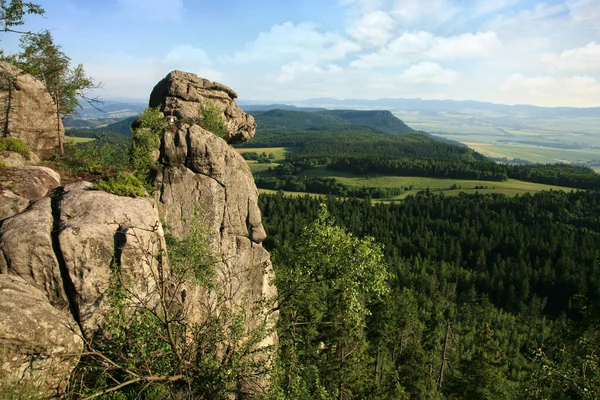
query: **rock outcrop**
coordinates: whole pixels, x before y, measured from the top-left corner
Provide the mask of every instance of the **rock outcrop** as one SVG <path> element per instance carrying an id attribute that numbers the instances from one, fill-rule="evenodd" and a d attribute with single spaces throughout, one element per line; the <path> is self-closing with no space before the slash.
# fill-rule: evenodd
<path id="1" fill-rule="evenodd" d="M 224 139 L 231 144 L 246 142 L 254 136 L 256 129 L 256 124 L 253 117 L 247 114 L 237 107 L 235 100 L 238 96 L 235 91 L 220 83 L 207 80 L 191 73 L 180 71 L 174 71 L 169 74 L 155 86 L 151 94 L 149 103 L 149 107 L 159 107 L 168 118 L 172 116 L 182 122 L 199 122 L 202 118 L 202 108 L 209 103 L 221 110 L 228 129 Z"/>
<path id="2" fill-rule="evenodd" d="M 39 199 L 45 196 L 52 190 L 60 186 L 60 176 L 53 170 L 49 168 L 40 166 L 28 166 L 20 168 L 3 168 L 0 172 L 0 220 L 4 219 L 17 214 L 25 210 L 31 201 Z"/>
<path id="3" fill-rule="evenodd" d="M 57 117 L 56 106 L 50 95 L 43 84 L 32 76 L 5 62 L 0 62 L 0 126 L 2 130 L 0 137 L 17 137 L 27 144 L 30 150 L 43 157 L 61 148 L 64 138 L 64 128 L 61 120 Z"/>
<path id="4" fill-rule="evenodd" d="M 78 182 L 62 187 L 60 176 L 47 167 L 31 166 L 0 169 L 0 341 L 2 345 L 0 378 L 18 380 L 26 375 L 37 382 L 40 396 L 60 395 L 81 354 L 83 340 L 97 336 L 111 305 L 111 288 L 118 283 L 131 297 L 133 308 L 154 309 L 160 294 L 177 300 L 176 309 L 190 323 L 209 321 L 212 316 L 226 313 L 222 307 L 243 315 L 246 331 L 263 324 L 267 315 L 272 325 L 277 315 L 269 312 L 276 294 L 269 254 L 261 245 L 266 236 L 257 202 L 258 193 L 246 161 L 224 140 L 198 126 L 184 123 L 207 98 L 223 109 L 223 116 L 230 130 L 227 139 L 232 142 L 250 139 L 256 130 L 253 119 L 235 106 L 235 92 L 220 84 L 207 81 L 189 73 L 173 72 L 153 90 L 153 101 L 160 103 L 167 115 L 176 115 L 180 120 L 169 125 L 162 138 L 154 199 L 147 197 L 129 198 L 94 190 L 89 182 Z M 210 231 L 209 247 L 215 260 L 216 285 L 209 289 L 192 280 L 174 284 L 163 277 L 185 276 L 170 273 L 161 219 L 169 225 L 170 233 L 181 240 L 187 238 L 199 212 Z M 277 340 L 273 333 L 258 345 L 267 347 Z M 244 341 L 236 338 L 236 346 Z"/>
<path id="5" fill-rule="evenodd" d="M 55 308 L 49 304 L 44 293 L 30 285 L 19 277 L 0 273 L 0 341 L 2 348 L 0 355 L 0 374 L 5 384 L 12 383 L 18 387 L 26 386 L 31 398 L 39 398 L 58 397 L 63 393 L 71 373 L 77 364 L 83 348 L 83 341 L 74 322 L 69 315 Z"/>
<path id="6" fill-rule="evenodd" d="M 250 313 L 258 313 L 262 299 L 275 299 L 276 289 L 271 283 L 274 277 L 268 252 L 260 245 L 266 236 L 258 206 L 258 193 L 251 172 L 244 159 L 226 141 L 196 125 L 175 122 L 163 135 L 159 162 L 162 166 L 157 178 L 156 198 L 161 216 L 176 237 L 185 238 L 196 212 L 200 212 L 211 231 L 211 248 L 220 261 L 217 267 L 220 278 L 229 289 L 228 296 L 231 304 Z M 251 127 L 242 137 L 246 140 L 252 137 L 255 127 L 253 119 L 238 108 L 233 101 L 235 93 L 223 85 L 207 81 L 192 74 L 176 71 L 171 73 L 153 89 L 150 106 L 160 105 L 167 115 L 174 97 L 178 105 L 174 110 L 196 110 L 203 99 L 223 99 L 228 102 L 224 117 L 228 126 Z M 265 345 L 274 343 L 277 338 L 273 335 L 265 340 Z M 275 321 L 276 315 L 271 315 L 271 321 Z"/>

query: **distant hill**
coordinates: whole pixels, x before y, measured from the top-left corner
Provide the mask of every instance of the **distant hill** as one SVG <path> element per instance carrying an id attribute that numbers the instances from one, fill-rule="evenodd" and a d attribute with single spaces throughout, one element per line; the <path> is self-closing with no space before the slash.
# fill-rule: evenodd
<path id="1" fill-rule="evenodd" d="M 138 116 L 131 116 L 117 122 L 107 125 L 103 127 L 82 129 L 80 128 L 73 128 L 66 131 L 66 136 L 81 137 L 85 137 L 92 138 L 100 134 L 114 134 L 123 136 L 127 137 L 130 136 L 130 127 L 133 122 Z"/>
<path id="2" fill-rule="evenodd" d="M 371 111 L 339 110 L 299 111 L 293 110 L 274 109 L 267 111 L 249 111 L 255 117 L 259 131 L 274 128 L 282 128 L 292 130 L 330 131 L 339 130 L 353 129 L 357 126 L 363 126 L 383 133 L 400 134 L 409 134 L 418 133 L 388 111 L 378 110 Z"/>
<path id="3" fill-rule="evenodd" d="M 282 110 L 301 111 L 322 111 L 327 110 L 323 108 L 313 107 L 297 107 L 292 105 L 282 104 L 238 104 L 238 106 L 246 112 L 261 111 L 268 111 L 278 109 Z"/>
<path id="4" fill-rule="evenodd" d="M 386 133 L 395 134 L 409 134 L 416 133 L 416 131 L 408 126 L 401 120 L 394 116 L 390 111 L 384 110 L 365 111 L 349 110 L 326 110 L 323 113 L 337 116 L 355 125 L 360 125 L 372 127 Z"/>
<path id="5" fill-rule="evenodd" d="M 549 117 L 600 117 L 600 107 L 579 108 L 575 107 L 545 107 L 529 105 L 510 105 L 468 100 L 464 101 L 452 100 L 431 100 L 416 98 L 383 98 L 374 100 L 358 99 L 313 98 L 301 101 L 290 102 L 297 106 L 305 107 L 345 108 L 368 109 L 384 109 L 414 111 L 419 111 L 423 112 L 450 111 L 458 112 L 466 110 L 516 114 L 521 113 L 532 116 Z"/>

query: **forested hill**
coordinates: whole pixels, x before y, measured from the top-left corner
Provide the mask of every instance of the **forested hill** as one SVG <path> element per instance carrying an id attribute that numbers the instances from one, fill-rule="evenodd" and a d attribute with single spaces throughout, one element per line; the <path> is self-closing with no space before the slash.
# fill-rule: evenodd
<path id="1" fill-rule="evenodd" d="M 384 133 L 397 134 L 410 134 L 418 132 L 408 126 L 402 121 L 394 116 L 391 112 L 382 110 L 368 111 L 344 110 L 301 111 L 291 110 L 273 109 L 266 111 L 249 111 L 255 118 L 260 130 L 265 130 L 273 128 L 281 128 L 295 130 L 305 130 L 320 131 L 343 130 L 347 129 L 351 126 L 358 126 L 370 128 Z"/>
<path id="2" fill-rule="evenodd" d="M 401 120 L 394 116 L 390 111 L 386 110 L 363 111 L 361 110 L 328 110 L 323 112 L 325 113 L 337 116 L 353 124 L 372 127 L 386 133 L 395 134 L 406 134 L 415 133 L 418 132 L 408 126 Z"/>
<path id="3" fill-rule="evenodd" d="M 125 136 L 130 136 L 130 127 L 133 122 L 138 116 L 132 116 L 117 122 L 108 125 L 103 127 L 95 128 L 76 128 L 67 130 L 66 133 L 68 136 L 81 137 L 85 137 L 92 138 L 98 135 L 115 134 Z"/>

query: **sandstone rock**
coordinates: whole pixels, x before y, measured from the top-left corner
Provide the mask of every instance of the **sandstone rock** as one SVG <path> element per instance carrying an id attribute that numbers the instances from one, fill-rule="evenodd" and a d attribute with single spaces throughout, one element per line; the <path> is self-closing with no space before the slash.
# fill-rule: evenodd
<path id="1" fill-rule="evenodd" d="M 60 267 L 53 247 L 52 234 L 54 223 L 50 198 L 43 198 L 32 203 L 30 207 L 25 212 L 5 220 L 0 227 L 0 273 L 6 273 L 19 276 L 45 294 L 51 304 L 57 308 L 68 312 L 69 306 L 68 300 L 64 290 Z"/>
<path id="2" fill-rule="evenodd" d="M 39 157 L 35 153 L 31 152 L 27 155 L 23 155 L 18 153 L 6 151 L 0 151 L 0 162 L 2 163 L 7 167 L 21 167 L 27 165 L 31 165 L 39 163 Z"/>
<path id="3" fill-rule="evenodd" d="M 170 229 L 170 233 L 179 238 L 188 236 L 190 224 L 196 211 L 200 212 L 211 231 L 211 249 L 220 261 L 216 267 L 220 282 L 227 289 L 223 296 L 228 299 L 229 305 L 249 315 L 264 311 L 260 302 L 264 299 L 274 299 L 277 290 L 270 283 L 273 277 L 269 254 L 260 244 L 266 237 L 257 203 L 258 193 L 250 171 L 244 159 L 223 140 L 196 125 L 192 126 L 184 124 L 164 133 L 162 147 L 163 151 L 160 161 L 163 167 L 157 179 L 157 198 L 161 215 Z M 199 319 L 203 310 L 194 309 L 192 304 L 191 319 Z M 196 303 L 206 303 L 206 297 L 201 301 L 202 294 L 196 291 Z M 263 345 L 273 344 L 277 338 L 270 336 Z M 255 320 L 247 325 L 249 329 L 261 321 Z"/>
<path id="4" fill-rule="evenodd" d="M 2 348 L 0 355 L 0 374 L 5 382 L 15 382 L 19 387 L 30 386 L 35 389 L 38 398 L 58 397 L 63 393 L 71 372 L 77 364 L 83 348 L 83 343 L 77 326 L 70 316 L 51 306 L 43 293 L 17 276 L 0 275 L 0 341 Z"/>
<path id="5" fill-rule="evenodd" d="M 27 199 L 12 192 L 12 191 L 4 189 L 0 189 L 0 221 L 20 213 L 24 211 L 28 206 L 30 201 Z"/>
<path id="6" fill-rule="evenodd" d="M 0 169 L 0 187 L 7 189 L 20 196 L 30 200 L 34 200 L 46 196 L 48 192 L 60 185 L 60 175 L 50 168 L 39 166 L 27 166 L 19 168 L 4 168 Z"/>
<path id="7" fill-rule="evenodd" d="M 55 104 L 43 84 L 32 76 L 21 71 L 7 62 L 0 62 L 0 126 L 4 127 L 1 136 L 14 137 L 18 138 L 25 142 L 32 151 L 42 156 L 52 153 L 61 148 L 64 138 L 64 128 L 61 120 L 57 117 Z"/>
<path id="8" fill-rule="evenodd" d="M 61 254 L 67 274 L 65 285 L 72 289 L 70 295 L 77 308 L 75 312 L 86 335 L 96 330 L 103 314 L 107 311 L 105 295 L 117 273 L 121 283 L 137 297 L 139 301 L 148 301 L 156 295 L 158 268 L 166 268 L 162 261 L 162 255 L 165 249 L 162 226 L 153 200 L 146 198 L 134 198 L 118 196 L 99 191 L 87 190 L 71 186 L 69 191 L 57 200 L 60 219 L 58 230 L 58 240 Z"/>
<path id="9" fill-rule="evenodd" d="M 155 86 L 151 94 L 149 103 L 150 107 L 159 107 L 167 117 L 172 115 L 181 121 L 193 121 L 197 122 L 201 120 L 201 106 L 207 102 L 211 103 L 223 112 L 223 116 L 228 128 L 228 133 L 224 139 L 230 144 L 246 142 L 254 136 L 256 129 L 254 118 L 238 108 L 235 102 L 237 93 L 223 84 L 209 81 L 191 73 L 179 71 L 174 71 L 169 74 Z"/>

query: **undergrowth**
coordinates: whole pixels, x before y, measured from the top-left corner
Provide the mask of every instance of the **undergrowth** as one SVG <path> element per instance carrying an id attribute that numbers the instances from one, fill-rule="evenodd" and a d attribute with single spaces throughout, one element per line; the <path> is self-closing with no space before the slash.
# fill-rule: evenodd
<path id="1" fill-rule="evenodd" d="M 30 155 L 30 150 L 26 144 L 18 138 L 6 137 L 2 137 L 0 140 L 0 151 L 6 151 L 18 153 L 24 155 Z"/>

